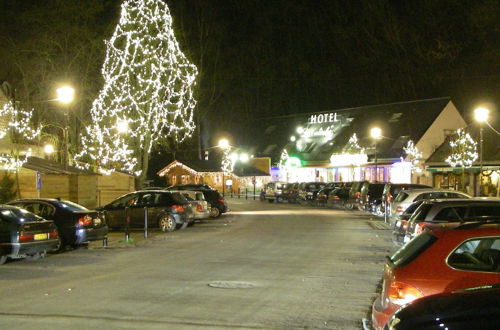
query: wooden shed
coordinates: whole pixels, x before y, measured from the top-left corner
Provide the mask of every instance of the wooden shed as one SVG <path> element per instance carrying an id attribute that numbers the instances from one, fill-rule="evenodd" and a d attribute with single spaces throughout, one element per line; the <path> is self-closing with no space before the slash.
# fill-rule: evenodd
<path id="1" fill-rule="evenodd" d="M 115 172 L 108 176 L 98 174 L 70 166 L 66 167 L 63 165 L 54 161 L 35 157 L 30 157 L 20 170 L 16 173 L 11 174 L 12 178 L 16 179 L 16 188 L 19 198 L 59 198 L 69 200 L 77 203 L 89 208 L 93 208 L 107 203 L 114 199 L 135 189 L 134 177 L 125 173 Z"/>

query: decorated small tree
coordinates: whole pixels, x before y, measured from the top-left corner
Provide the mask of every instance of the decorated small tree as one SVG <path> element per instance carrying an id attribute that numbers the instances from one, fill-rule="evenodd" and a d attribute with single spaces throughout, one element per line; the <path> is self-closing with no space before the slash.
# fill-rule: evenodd
<path id="1" fill-rule="evenodd" d="M 421 161 L 423 155 L 415 145 L 413 141 L 409 140 L 406 145 L 403 149 L 405 152 L 411 164 L 411 170 L 414 172 L 418 173 L 422 172 L 422 168 Z"/>
<path id="2" fill-rule="evenodd" d="M 449 144 L 451 149 L 451 154 L 444 160 L 452 167 L 462 167 L 462 189 L 465 189 L 465 169 L 472 167 L 473 162 L 478 159 L 477 147 L 477 143 L 473 140 L 471 136 L 462 129 L 458 129 L 454 137 L 450 140 Z"/>
<path id="3" fill-rule="evenodd" d="M 174 34 L 170 12 L 165 2 L 161 0 L 127 0 L 122 4 L 121 17 L 112 37 L 106 44 L 106 57 L 102 70 L 104 85 L 92 106 L 91 111 L 92 124 L 88 127 L 86 136 L 82 138 L 83 151 L 74 158 L 81 162 L 93 162 L 101 171 L 105 168 L 126 170 L 137 174 L 139 188 L 145 178 L 148 169 L 150 153 L 153 145 L 161 145 L 164 138 L 168 137 L 180 142 L 191 136 L 194 130 L 193 112 L 196 104 L 193 94 L 197 72 L 196 67 L 190 63 L 181 50 Z"/>
<path id="4" fill-rule="evenodd" d="M 363 154 L 365 153 L 365 149 L 360 146 L 359 143 L 356 133 L 354 133 L 348 141 L 348 142 L 344 148 L 343 147 L 343 152 L 347 154 Z"/>

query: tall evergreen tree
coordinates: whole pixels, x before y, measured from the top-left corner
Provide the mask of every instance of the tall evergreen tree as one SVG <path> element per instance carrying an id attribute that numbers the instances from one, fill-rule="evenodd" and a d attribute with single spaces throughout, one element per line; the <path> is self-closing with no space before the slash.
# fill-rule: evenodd
<path id="1" fill-rule="evenodd" d="M 121 17 L 112 37 L 107 43 L 106 57 L 102 71 L 104 79 L 104 85 L 91 110 L 92 124 L 87 130 L 87 135 L 82 140 L 83 151 L 76 156 L 77 160 L 93 162 L 102 171 L 106 169 L 119 169 L 135 172 L 138 176 L 138 185 L 141 186 L 145 178 L 149 163 L 149 156 L 153 145 L 161 142 L 161 138 L 168 136 L 180 142 L 190 136 L 194 130 L 193 111 L 196 104 L 193 93 L 198 68 L 191 64 L 180 49 L 172 27 L 172 20 L 168 6 L 162 0 L 127 0 L 122 4 Z"/>

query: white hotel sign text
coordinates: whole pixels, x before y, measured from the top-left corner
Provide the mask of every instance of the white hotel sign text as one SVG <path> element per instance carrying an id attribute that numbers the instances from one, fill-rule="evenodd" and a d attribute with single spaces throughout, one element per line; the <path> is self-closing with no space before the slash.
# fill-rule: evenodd
<path id="1" fill-rule="evenodd" d="M 339 122 L 339 120 L 337 117 L 337 113 L 328 113 L 330 114 L 325 114 L 311 115 L 309 118 L 308 123 L 311 124 L 333 123 Z"/>

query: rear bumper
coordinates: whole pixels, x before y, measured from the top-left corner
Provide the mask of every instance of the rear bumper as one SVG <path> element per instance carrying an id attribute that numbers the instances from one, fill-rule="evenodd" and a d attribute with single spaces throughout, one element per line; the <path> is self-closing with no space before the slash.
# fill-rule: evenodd
<path id="1" fill-rule="evenodd" d="M 106 238 L 108 234 L 108 228 L 109 227 L 105 226 L 103 227 L 95 228 L 77 229 L 76 232 L 76 239 L 75 244 L 83 244 L 92 241 L 102 240 Z"/>
<path id="2" fill-rule="evenodd" d="M 194 214 L 194 219 L 197 220 L 206 219 L 210 217 L 210 213 L 207 209 L 206 211 L 195 211 Z"/>
<path id="3" fill-rule="evenodd" d="M 11 248 L 11 252 L 8 256 L 12 258 L 20 258 L 24 257 L 28 255 L 32 255 L 53 250 L 58 244 L 58 239 L 51 239 L 47 240 L 35 242 L 23 243 L 10 243 Z"/>

